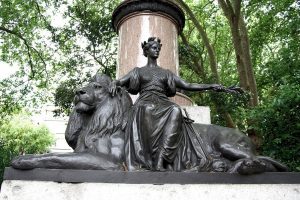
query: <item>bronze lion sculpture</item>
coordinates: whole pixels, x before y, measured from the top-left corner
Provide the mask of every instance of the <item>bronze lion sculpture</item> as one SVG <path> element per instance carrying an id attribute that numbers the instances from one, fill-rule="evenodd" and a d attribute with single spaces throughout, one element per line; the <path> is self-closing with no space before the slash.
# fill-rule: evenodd
<path id="1" fill-rule="evenodd" d="M 44 168 L 69 169 L 98 169 L 107 170 L 122 169 L 124 160 L 124 128 L 126 124 L 126 114 L 131 106 L 132 102 L 130 97 L 126 91 L 120 88 L 116 96 L 112 97 L 109 93 L 108 88 L 111 81 L 110 77 L 103 75 L 95 75 L 88 85 L 76 91 L 75 100 L 74 99 L 75 106 L 70 116 L 65 134 L 65 138 L 70 147 L 74 149 L 74 153 L 61 153 L 63 154 L 54 153 L 39 155 L 26 155 L 15 158 L 12 162 L 12 167 L 21 169 Z"/>
<path id="2" fill-rule="evenodd" d="M 125 153 L 126 137 L 125 129 L 129 112 L 132 106 L 131 98 L 123 88 L 118 88 L 116 95 L 112 96 L 109 89 L 112 80 L 107 75 L 95 75 L 88 85 L 76 91 L 75 100 L 74 99 L 75 106 L 69 119 L 68 125 L 65 134 L 66 142 L 74 149 L 73 153 L 33 155 L 26 155 L 15 158 L 12 162 L 12 167 L 19 169 L 48 168 L 57 169 L 89 169 L 112 170 L 127 170 Z M 256 156 L 255 149 L 250 139 L 244 134 L 238 130 L 214 125 L 206 125 L 193 123 L 188 117 L 185 117 L 185 122 L 195 135 L 189 136 L 190 139 L 186 139 L 181 149 L 184 151 L 193 153 L 187 154 L 187 159 L 184 164 L 184 169 L 177 170 L 173 168 L 172 171 L 189 171 L 224 172 L 246 174 L 251 174 L 269 171 L 288 171 L 287 167 L 280 163 L 268 157 Z M 197 145 L 201 145 L 205 159 L 199 158 L 195 149 Z M 186 148 L 186 143 L 193 143 L 198 140 L 198 143 L 192 144 L 190 149 Z M 205 160 L 204 167 L 198 167 L 202 164 L 197 160 Z"/>

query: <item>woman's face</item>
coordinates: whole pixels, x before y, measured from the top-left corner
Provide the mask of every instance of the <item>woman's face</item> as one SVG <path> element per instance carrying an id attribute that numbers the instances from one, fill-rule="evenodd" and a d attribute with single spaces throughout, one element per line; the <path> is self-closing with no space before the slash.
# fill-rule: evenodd
<path id="1" fill-rule="evenodd" d="M 159 56 L 159 54 L 161 47 L 161 46 L 158 42 L 154 42 L 147 51 L 147 57 L 156 58 L 160 57 Z"/>

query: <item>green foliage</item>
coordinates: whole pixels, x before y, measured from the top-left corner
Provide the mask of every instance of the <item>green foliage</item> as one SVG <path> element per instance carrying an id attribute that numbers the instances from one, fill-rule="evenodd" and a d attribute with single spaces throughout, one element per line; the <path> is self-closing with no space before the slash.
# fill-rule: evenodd
<path id="1" fill-rule="evenodd" d="M 3 115 L 10 114 L 12 109 L 4 105 L 9 105 L 13 106 L 17 102 L 20 107 L 35 106 L 51 99 L 51 91 L 54 91 L 60 83 L 71 78 L 82 80 L 89 77 L 97 71 L 113 76 L 115 75 L 117 42 L 116 33 L 112 30 L 111 21 L 111 12 L 120 1 L 107 1 L 103 0 L 85 1 L 78 0 L 72 1 L 58 0 L 60 1 L 38 0 L 40 1 L 32 0 L 25 1 L 19 0 L 2 0 L 0 4 L 1 9 L 0 14 L 0 59 L 5 62 L 19 66 L 18 73 L 14 76 L 1 85 L 0 92 L 6 96 L 12 98 L 2 98 L 0 104 L 0 110 L 5 111 Z"/>
<path id="2" fill-rule="evenodd" d="M 254 120 L 253 128 L 262 135 L 263 140 L 261 145 L 262 153 L 281 160 L 289 166 L 293 170 L 300 170 L 300 156 L 299 152 L 300 148 L 300 115 L 299 111 L 300 99 L 300 64 L 299 55 L 300 49 L 299 45 L 300 41 L 300 7 L 299 2 L 291 0 L 283 0 L 281 1 L 251 1 L 247 8 L 249 21 L 251 25 L 250 30 L 251 48 L 253 53 L 252 55 L 256 70 L 258 87 L 261 101 L 261 105 L 250 112 L 251 116 Z"/>
<path id="3" fill-rule="evenodd" d="M 0 121 L 3 121 L 6 117 L 19 111 L 22 107 L 30 108 L 37 107 L 40 103 L 49 100 L 49 95 L 46 91 L 53 87 L 49 84 L 53 79 L 55 71 L 52 70 L 52 60 L 54 57 L 54 49 L 49 43 L 49 33 L 48 29 L 51 28 L 50 22 L 51 20 L 46 9 L 52 6 L 52 1 L 44 0 L 39 1 L 31 0 L 26 1 L 18 0 L 1 0 L 0 5 L 0 57 L 1 61 L 18 66 L 18 72 L 4 80 L 0 80 Z"/>
<path id="4" fill-rule="evenodd" d="M 61 81 L 55 91 L 54 97 L 55 105 L 60 108 L 56 113 L 57 115 L 64 114 L 69 114 L 71 109 L 74 96 L 74 91 L 91 77 L 97 71 L 108 75 L 114 78 L 116 67 L 117 43 L 116 33 L 113 31 L 111 23 L 111 15 L 113 10 L 120 1 L 87 1 L 76 0 L 71 4 L 67 4 L 67 8 L 64 12 L 64 14 L 69 20 L 68 24 L 67 24 L 61 28 L 54 28 L 53 33 L 52 42 L 59 44 L 60 49 L 67 59 L 65 59 L 58 63 L 63 70 L 63 73 L 67 79 L 63 81 Z M 62 1 L 58 2 L 57 8 L 65 3 Z M 93 71 L 89 69 L 98 69 Z"/>
<path id="5" fill-rule="evenodd" d="M 111 76 L 115 76 L 117 43 L 116 34 L 113 30 L 111 24 L 111 14 L 113 10 L 117 5 L 119 1 L 107 1 L 101 0 L 87 1 L 75 0 L 71 4 L 67 4 L 63 1 L 58 1 L 56 8 L 59 9 L 59 7 L 66 4 L 67 8 L 65 11 L 62 11 L 64 16 L 68 19 L 68 23 L 61 27 L 57 27 L 52 29 L 53 36 L 52 41 L 58 44 L 60 49 L 67 59 L 63 60 L 58 64 L 68 72 L 80 70 L 82 66 L 90 68 L 96 68 L 103 73 Z M 73 76 L 70 73 L 69 77 Z"/>
<path id="6" fill-rule="evenodd" d="M 276 92 L 276 96 L 265 104 L 257 108 L 252 111 L 253 119 L 255 119 L 254 128 L 263 136 L 262 153 L 281 160 L 281 161 L 289 166 L 291 170 L 296 170 L 300 171 L 300 115 L 299 111 L 300 107 L 300 84 L 283 85 L 279 87 Z"/>
<path id="7" fill-rule="evenodd" d="M 55 97 L 55 106 L 59 107 L 59 111 L 58 109 L 55 114 L 58 115 L 60 115 L 64 113 L 68 116 L 71 112 L 72 104 L 74 97 L 76 86 L 80 84 L 77 83 L 77 80 L 71 79 L 67 81 L 61 83 L 56 90 L 54 95 Z"/>
<path id="8" fill-rule="evenodd" d="M 55 111 L 56 116 L 57 115 L 61 115 L 64 114 L 69 115 L 71 112 L 73 104 L 74 97 L 76 89 L 77 89 L 85 83 L 87 83 L 90 76 L 88 76 L 83 79 L 82 80 L 73 78 L 70 79 L 60 83 L 60 84 L 57 88 L 54 95 L 55 107 L 56 105 L 59 109 Z"/>
<path id="9" fill-rule="evenodd" d="M 45 126 L 38 125 L 33 125 L 31 121 L 29 120 L 29 116 L 20 115 L 16 115 L 5 122 L 0 126 L 0 157 L 2 158 L 0 162 L 0 181 L 1 183 L 3 173 L 5 167 L 9 166 L 11 159 L 19 155 L 41 153 L 47 152 L 50 146 L 54 141 L 53 135 L 49 131 Z"/>
<path id="10" fill-rule="evenodd" d="M 51 59 L 50 48 L 47 44 L 45 34 L 45 30 L 47 30 L 50 25 L 49 18 L 46 14 L 46 8 L 51 5 L 51 1 L 45 0 L 40 1 L 30 0 L 26 1 L 18 0 L 2 0 L 0 3 L 1 10 L 0 15 L 0 36 L 1 40 L 0 47 L 0 59 L 9 63 L 16 62 L 20 63 L 20 71 L 31 79 L 38 80 L 46 84 L 49 74 L 47 74 L 47 62 Z"/>
<path id="11" fill-rule="evenodd" d="M 265 85 L 262 89 L 263 103 L 261 106 L 252 111 L 252 118 L 255 119 L 254 128 L 262 134 L 263 138 L 263 142 L 262 149 L 264 154 L 280 159 L 285 163 L 287 163 L 292 170 L 300 170 L 300 111 L 299 113 L 300 106 L 300 60 L 298 56 L 295 52 L 300 52 L 299 39 L 293 36 L 286 45 L 278 51 L 277 58 L 267 62 L 264 66 L 264 73 L 265 79 L 263 80 Z"/>

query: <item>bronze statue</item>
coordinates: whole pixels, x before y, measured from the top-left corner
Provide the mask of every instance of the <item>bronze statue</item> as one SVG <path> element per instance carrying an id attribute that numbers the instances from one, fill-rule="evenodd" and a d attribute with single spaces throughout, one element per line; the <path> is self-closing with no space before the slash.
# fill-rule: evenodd
<path id="1" fill-rule="evenodd" d="M 240 88 L 227 88 L 218 84 L 206 84 L 188 83 L 172 73 L 158 66 L 157 61 L 161 47 L 160 39 L 152 37 L 142 44 L 144 54 L 148 59 L 147 65 L 140 68 L 135 68 L 121 79 L 112 82 L 109 77 L 96 75 L 89 85 L 76 92 L 75 107 L 70 119 L 66 132 L 66 139 L 69 145 L 74 149 L 74 153 L 64 154 L 28 155 L 17 158 L 11 163 L 13 167 L 22 169 L 45 168 L 92 169 L 117 170 L 125 170 L 134 171 L 138 170 L 165 171 L 230 172 L 230 173 L 251 174 L 269 171 L 287 171 L 286 167 L 273 159 L 266 157 L 256 156 L 254 147 L 250 139 L 238 130 L 212 125 L 195 124 L 192 120 L 182 114 L 181 108 L 167 98 L 175 95 L 177 89 L 194 91 L 213 90 L 219 92 L 239 92 Z M 139 93 L 139 97 L 133 105 L 124 89 L 133 94 Z"/>
<path id="2" fill-rule="evenodd" d="M 69 169 L 91 169 L 114 170 L 123 170 L 124 152 L 124 128 L 126 124 L 126 119 L 127 113 L 132 104 L 131 98 L 124 89 L 119 89 L 117 93 L 113 98 L 108 91 L 111 81 L 110 77 L 103 75 L 95 75 L 88 85 L 76 91 L 74 102 L 75 106 L 70 116 L 67 128 L 65 132 L 65 138 L 70 147 L 74 149 L 74 153 L 55 153 L 39 155 L 31 155 L 19 156 L 12 161 L 12 167 L 20 169 L 46 168 Z"/>
<path id="3" fill-rule="evenodd" d="M 135 68 L 125 76 L 119 80 L 113 81 L 111 88 L 112 95 L 115 95 L 116 86 L 120 86 L 125 87 L 130 93 L 135 94 L 140 93 L 139 97 L 136 101 L 129 115 L 129 120 L 126 132 L 127 134 L 125 151 L 127 156 L 126 162 L 130 170 L 138 170 L 139 168 L 151 170 L 163 171 L 168 167 L 174 169 L 178 168 L 174 162 L 180 162 L 180 158 L 176 159 L 184 141 L 184 134 L 185 130 L 183 118 L 180 107 L 167 98 L 176 95 L 176 89 L 181 89 L 194 91 L 213 90 L 219 91 L 224 90 L 222 86 L 215 84 L 210 85 L 204 84 L 191 84 L 186 82 L 171 72 L 158 66 L 157 61 L 162 46 L 159 38 L 152 37 L 146 42 L 142 43 L 143 52 L 148 60 L 146 66 L 139 68 Z M 206 159 L 203 154 L 199 159 Z"/>

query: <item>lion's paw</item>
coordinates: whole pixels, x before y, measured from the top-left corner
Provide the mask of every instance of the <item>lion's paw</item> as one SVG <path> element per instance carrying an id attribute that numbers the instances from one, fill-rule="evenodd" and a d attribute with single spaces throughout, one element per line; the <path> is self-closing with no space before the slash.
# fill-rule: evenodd
<path id="1" fill-rule="evenodd" d="M 265 172 L 267 167 L 265 163 L 262 161 L 258 159 L 244 159 L 240 164 L 237 169 L 237 172 L 240 174 L 244 175 L 255 174 Z"/>
<path id="2" fill-rule="evenodd" d="M 18 169 L 33 169 L 35 166 L 34 160 L 32 156 L 20 156 L 12 160 L 11 165 L 13 168 Z"/>

